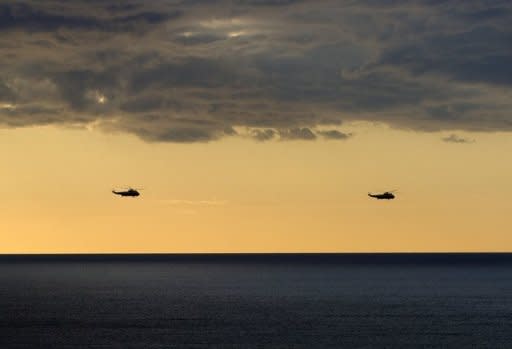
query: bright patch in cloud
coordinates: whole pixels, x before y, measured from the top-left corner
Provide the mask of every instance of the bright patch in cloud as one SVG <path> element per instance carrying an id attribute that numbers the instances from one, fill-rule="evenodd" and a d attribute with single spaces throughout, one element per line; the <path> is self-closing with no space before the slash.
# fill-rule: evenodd
<path id="1" fill-rule="evenodd" d="M 16 109 L 16 105 L 15 104 L 7 103 L 0 103 L 0 109 L 12 110 Z"/>
<path id="2" fill-rule="evenodd" d="M 229 38 L 234 38 L 242 36 L 246 34 L 246 32 L 244 31 L 237 31 L 235 32 L 229 32 L 228 35 Z"/>

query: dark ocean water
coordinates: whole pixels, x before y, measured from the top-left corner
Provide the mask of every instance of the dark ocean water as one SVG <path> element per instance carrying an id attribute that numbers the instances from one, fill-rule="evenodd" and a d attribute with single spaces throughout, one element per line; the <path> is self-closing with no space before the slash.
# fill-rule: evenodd
<path id="1" fill-rule="evenodd" d="M 0 257 L 0 348 L 368 348 L 512 348 L 512 255 L 346 255 L 158 256 L 23 257 L 9 256 Z"/>

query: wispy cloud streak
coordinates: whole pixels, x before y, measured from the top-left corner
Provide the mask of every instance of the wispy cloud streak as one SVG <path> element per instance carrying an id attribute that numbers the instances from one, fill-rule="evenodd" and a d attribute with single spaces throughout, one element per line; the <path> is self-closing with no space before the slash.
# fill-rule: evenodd
<path id="1" fill-rule="evenodd" d="M 228 204 L 228 201 L 224 200 L 189 200 L 173 199 L 170 199 L 166 200 L 162 200 L 162 202 L 168 205 L 175 205 L 180 206 L 178 205 L 189 206 L 223 206 Z"/>
<path id="2" fill-rule="evenodd" d="M 462 137 L 459 136 L 455 134 L 451 134 L 451 135 L 442 138 L 443 141 L 449 143 L 456 143 L 463 144 L 474 143 L 475 141 L 474 139 L 470 139 Z"/>

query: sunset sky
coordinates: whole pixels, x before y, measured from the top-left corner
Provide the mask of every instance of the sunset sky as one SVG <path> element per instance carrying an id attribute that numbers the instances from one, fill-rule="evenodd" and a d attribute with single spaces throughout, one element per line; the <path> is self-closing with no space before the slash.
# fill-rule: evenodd
<path id="1" fill-rule="evenodd" d="M 6 1 L 0 4 L 0 253 L 171 252 L 339 252 L 512 251 L 510 220 L 512 193 L 512 5 L 511 1 L 283 0 L 27 1 Z M 114 197 L 110 190 L 130 186 L 143 189 L 139 198 Z M 398 189 L 395 201 L 371 200 L 366 193 Z"/>

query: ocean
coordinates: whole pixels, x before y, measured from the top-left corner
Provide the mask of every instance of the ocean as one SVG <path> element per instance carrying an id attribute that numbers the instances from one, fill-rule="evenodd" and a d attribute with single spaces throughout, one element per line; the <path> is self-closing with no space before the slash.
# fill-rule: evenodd
<path id="1" fill-rule="evenodd" d="M 512 348 L 512 254 L 263 254 L 241 255 L 80 255 L 0 256 L 0 348 L 317 348 Z"/>

